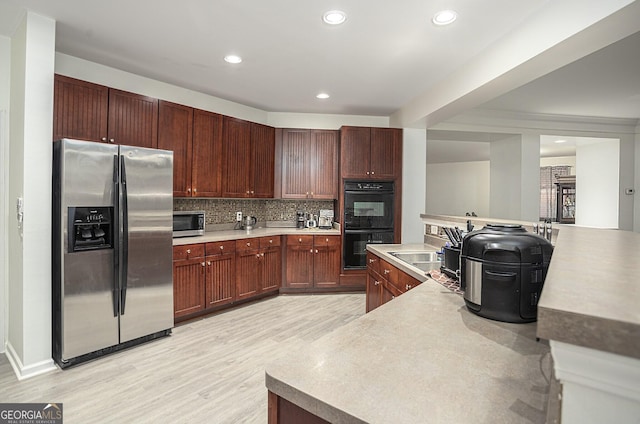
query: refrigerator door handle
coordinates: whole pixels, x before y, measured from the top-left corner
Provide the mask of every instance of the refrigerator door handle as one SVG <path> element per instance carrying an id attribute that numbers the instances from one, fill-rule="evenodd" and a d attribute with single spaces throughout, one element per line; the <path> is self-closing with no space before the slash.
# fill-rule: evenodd
<path id="1" fill-rule="evenodd" d="M 117 240 L 117 235 L 119 231 L 119 182 L 119 156 L 114 154 L 113 161 L 113 183 L 112 187 L 114 200 L 113 201 L 114 207 L 113 226 L 112 231 L 113 235 L 113 239 Z M 119 276 L 118 272 L 119 268 L 119 255 L 120 253 L 119 242 L 113 243 L 114 249 L 114 271 L 113 278 L 112 297 L 114 318 L 118 316 L 119 308 Z"/>
<path id="2" fill-rule="evenodd" d="M 125 315 L 125 306 L 127 286 L 128 268 L 128 200 L 125 161 L 125 157 L 120 155 L 121 159 L 120 173 L 122 192 L 122 206 L 123 246 L 121 269 L 122 274 L 122 285 L 120 295 L 120 314 Z"/>

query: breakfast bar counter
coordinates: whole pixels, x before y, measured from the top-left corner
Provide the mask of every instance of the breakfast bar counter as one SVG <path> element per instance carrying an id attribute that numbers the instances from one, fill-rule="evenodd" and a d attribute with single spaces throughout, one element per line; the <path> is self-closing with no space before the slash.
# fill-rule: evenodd
<path id="1" fill-rule="evenodd" d="M 270 406 L 278 409 L 277 399 L 295 405 L 324 420 L 334 423 L 493 423 L 498 422 L 521 423 L 545 423 L 552 364 L 546 341 L 536 341 L 536 324 L 512 324 L 485 319 L 469 312 L 462 297 L 430 279 L 424 278 L 424 283 L 302 349 L 277 360 L 266 368 L 266 385 L 270 393 Z M 399 245 L 369 245 L 367 250 L 392 260 L 387 253 L 399 249 Z M 277 413 L 271 410 L 270 423 L 277 423 Z"/>

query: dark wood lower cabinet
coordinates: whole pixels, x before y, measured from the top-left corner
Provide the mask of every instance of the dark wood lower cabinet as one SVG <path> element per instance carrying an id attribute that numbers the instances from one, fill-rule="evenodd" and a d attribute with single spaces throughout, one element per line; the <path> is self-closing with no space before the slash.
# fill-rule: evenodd
<path id="1" fill-rule="evenodd" d="M 341 258 L 340 241 L 340 235 L 287 235 L 286 240 L 286 270 L 285 287 L 292 289 L 327 289 L 339 287 Z"/>
<path id="2" fill-rule="evenodd" d="M 207 243 L 205 247 L 207 257 L 205 258 L 206 266 L 205 285 L 206 305 L 207 308 L 215 307 L 231 303 L 235 297 L 235 243 L 231 241 L 218 243 Z"/>
<path id="3" fill-rule="evenodd" d="M 390 301 L 420 284 L 422 283 L 413 277 L 370 252 L 367 252 L 367 271 L 366 294 L 366 313 Z"/>
<path id="4" fill-rule="evenodd" d="M 174 317 L 177 318 L 201 312 L 205 307 L 204 282 L 205 275 L 204 246 L 200 245 L 193 246 L 174 246 L 173 278 L 174 300 Z"/>
<path id="5" fill-rule="evenodd" d="M 268 424 L 329 424 L 329 422 L 294 404 L 270 391 L 268 393 Z"/>

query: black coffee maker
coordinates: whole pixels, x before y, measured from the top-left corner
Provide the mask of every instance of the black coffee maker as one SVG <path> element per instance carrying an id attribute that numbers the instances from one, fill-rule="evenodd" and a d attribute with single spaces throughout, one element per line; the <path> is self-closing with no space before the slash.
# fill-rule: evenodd
<path id="1" fill-rule="evenodd" d="M 296 227 L 299 228 L 305 228 L 305 212 L 301 211 L 297 211 L 296 214 Z"/>

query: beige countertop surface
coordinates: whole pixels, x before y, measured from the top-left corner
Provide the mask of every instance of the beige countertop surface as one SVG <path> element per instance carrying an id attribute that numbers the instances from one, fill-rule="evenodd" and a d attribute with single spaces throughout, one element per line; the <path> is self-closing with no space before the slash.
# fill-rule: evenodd
<path id="1" fill-rule="evenodd" d="M 294 227 L 261 227 L 249 231 L 243 230 L 232 230 L 210 231 L 201 236 L 173 238 L 173 246 L 192 244 L 224 241 L 257 237 L 287 235 L 340 235 L 340 229 L 324 229 L 312 228 L 298 229 Z"/>
<path id="2" fill-rule="evenodd" d="M 627 231 L 586 228 L 573 226 L 562 226 L 557 237 L 554 251 L 538 307 L 538 336 L 544 338 L 640 359 L 640 234 Z"/>
<path id="3" fill-rule="evenodd" d="M 266 386 L 272 392 L 333 423 L 518 423 L 545 422 L 551 364 L 547 341 L 536 342 L 536 324 L 513 324 L 489 320 L 470 313 L 465 306 L 463 298 L 421 274 L 424 283 L 360 318 L 340 328 L 302 349 L 278 360 L 266 368 Z M 436 249 L 428 245 L 369 245 L 368 249 L 415 276 L 421 272 L 410 266 L 405 266 L 387 253 L 396 250 Z"/>

